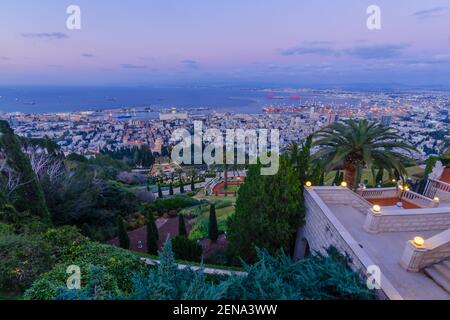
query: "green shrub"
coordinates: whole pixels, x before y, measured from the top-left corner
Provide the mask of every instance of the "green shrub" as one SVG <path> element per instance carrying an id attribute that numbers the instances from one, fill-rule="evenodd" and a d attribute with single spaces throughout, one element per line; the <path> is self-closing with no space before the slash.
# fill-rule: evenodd
<path id="1" fill-rule="evenodd" d="M 232 206 L 233 204 L 231 200 L 218 200 L 213 202 L 215 206 L 216 209 L 220 209 Z"/>
<path id="2" fill-rule="evenodd" d="M 25 292 L 24 297 L 25 299 L 36 300 L 52 300 L 56 299 L 60 290 L 66 286 L 66 282 L 70 274 L 66 273 L 67 269 L 71 264 L 58 264 L 52 271 L 45 274 L 36 281 L 33 284 L 30 289 Z M 94 267 L 100 270 L 107 276 L 107 281 L 104 282 L 103 289 L 115 294 L 119 294 L 121 292 L 117 280 L 112 273 L 108 272 L 105 267 L 99 266 L 95 266 L 85 262 L 77 264 L 81 270 L 81 289 L 84 289 L 96 275 L 91 272 Z M 69 291 L 75 291 L 74 289 Z"/>
<path id="3" fill-rule="evenodd" d="M 292 300 L 338 300 L 375 299 L 376 291 L 368 289 L 363 279 L 349 268 L 347 259 L 337 253 L 332 249 L 328 249 L 328 256 L 311 256 L 302 260 L 294 261 L 283 253 L 274 258 L 267 251 L 256 249 L 257 257 L 257 263 L 250 265 L 244 265 L 247 276 L 208 277 L 201 270 L 193 271 L 189 268 L 179 269 L 175 261 L 170 240 L 165 246 L 160 256 L 160 264 L 154 268 L 149 269 L 147 274 L 137 273 L 133 280 L 133 287 L 130 293 L 115 294 L 115 289 L 108 288 L 103 270 L 96 270 L 97 277 L 91 277 L 87 287 L 80 291 L 68 290 L 61 287 L 58 294 L 58 298 L 71 300 L 76 299 L 119 299 L 148 300 Z"/>
<path id="4" fill-rule="evenodd" d="M 40 236 L 21 235 L 7 234 L 0 234 L 0 291 L 21 292 L 28 288 L 39 275 L 50 270 L 56 261 L 56 257 L 52 246 Z"/>
<path id="5" fill-rule="evenodd" d="M 189 234 L 189 239 L 194 241 L 203 239 L 207 237 L 208 235 L 208 220 L 204 219 L 195 219 L 197 220 L 193 226 Z"/>
<path id="6" fill-rule="evenodd" d="M 54 267 L 51 271 L 41 276 L 25 293 L 25 299 L 49 300 L 55 299 L 57 294 L 57 289 L 66 285 L 66 281 L 69 275 L 65 273 L 69 265 L 78 265 L 81 269 L 82 285 L 90 282 L 90 271 L 93 265 L 103 270 L 104 276 L 108 279 L 108 290 L 125 292 L 129 292 L 132 287 L 132 280 L 135 273 L 145 274 L 147 267 L 140 259 L 140 257 L 130 251 L 111 246 L 89 241 L 83 241 L 72 246 L 69 251 L 70 255 L 65 256 L 58 265 Z"/>
<path id="7" fill-rule="evenodd" d="M 176 259 L 197 262 L 201 260 L 202 251 L 202 247 L 195 241 L 189 239 L 183 236 L 177 236 L 173 241 L 173 249 Z"/>
<path id="8" fill-rule="evenodd" d="M 3 235 L 11 234 L 13 230 L 13 229 L 10 225 L 2 223 L 0 223 L 0 236 Z"/>
<path id="9" fill-rule="evenodd" d="M 196 195 L 197 193 L 197 191 L 193 190 L 195 191 L 190 191 L 186 192 L 186 194 L 185 195 L 189 197 L 192 197 Z"/>
<path id="10" fill-rule="evenodd" d="M 155 201 L 145 205 L 147 212 L 156 211 L 161 214 L 168 212 L 172 210 L 180 210 L 189 207 L 195 206 L 200 204 L 200 201 L 189 197 L 185 195 L 176 195 L 178 196 L 173 196 L 155 200 Z"/>

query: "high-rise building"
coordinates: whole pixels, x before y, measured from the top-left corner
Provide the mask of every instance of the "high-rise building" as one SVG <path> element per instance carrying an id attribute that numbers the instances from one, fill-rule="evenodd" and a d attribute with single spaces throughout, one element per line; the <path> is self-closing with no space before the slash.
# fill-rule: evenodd
<path id="1" fill-rule="evenodd" d="M 339 119 L 339 115 L 337 114 L 332 113 L 327 116 L 326 124 L 329 125 L 333 123 L 338 121 Z"/>
<path id="2" fill-rule="evenodd" d="M 380 123 L 384 126 L 390 126 L 392 122 L 392 116 L 389 115 L 385 115 L 381 117 L 381 119 Z"/>

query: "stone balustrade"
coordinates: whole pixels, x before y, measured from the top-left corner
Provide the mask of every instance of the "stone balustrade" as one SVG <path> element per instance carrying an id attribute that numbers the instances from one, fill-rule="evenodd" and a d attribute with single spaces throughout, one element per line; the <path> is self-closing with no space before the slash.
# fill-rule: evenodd
<path id="1" fill-rule="evenodd" d="M 422 208 L 434 208 L 439 206 L 439 201 L 435 201 L 432 199 L 425 196 L 409 190 L 407 191 L 402 191 L 400 197 L 403 200 L 409 202 Z"/>
<path id="2" fill-rule="evenodd" d="M 450 207 L 440 207 L 436 208 L 408 209 L 383 209 L 379 212 L 375 212 L 372 208 L 367 211 L 366 219 L 364 225 L 365 230 L 370 233 L 412 231 L 443 230 L 441 229 L 450 228 Z"/>
<path id="3" fill-rule="evenodd" d="M 400 262 L 401 266 L 406 270 L 412 272 L 418 272 L 424 268 L 440 262 L 450 257 L 450 228 L 426 240 L 423 246 L 416 245 L 412 240 L 407 243 Z"/>
<path id="4" fill-rule="evenodd" d="M 429 178 L 427 183 L 424 194 L 428 197 L 431 198 L 437 197 L 442 201 L 449 201 L 450 203 L 450 184 L 439 180 Z"/>
<path id="5" fill-rule="evenodd" d="M 390 188 L 374 188 L 358 189 L 357 192 L 359 195 L 366 199 L 370 199 L 389 198 L 393 198 L 398 196 L 398 190 L 395 186 Z"/>

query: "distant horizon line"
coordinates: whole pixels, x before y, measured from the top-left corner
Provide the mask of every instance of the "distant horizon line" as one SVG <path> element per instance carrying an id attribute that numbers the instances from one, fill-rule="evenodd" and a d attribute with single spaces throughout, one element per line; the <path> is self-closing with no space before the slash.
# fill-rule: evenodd
<path id="1" fill-rule="evenodd" d="M 287 88 L 294 89 L 310 89 L 314 90 L 321 89 L 362 90 L 399 89 L 427 89 L 431 90 L 435 89 L 446 90 L 450 90 L 450 84 L 415 84 L 393 83 L 375 83 L 367 82 L 332 84 L 306 84 L 284 83 L 272 83 L 254 82 L 236 83 L 228 82 L 206 83 L 184 82 L 182 83 L 163 83 L 159 84 L 139 83 L 127 83 L 93 84 L 5 84 L 0 84 L 0 88 L 28 87 L 41 88 L 117 88 L 188 88 L 192 89 L 199 88 L 229 88 L 266 89 L 272 88 L 277 89 L 283 89 Z"/>

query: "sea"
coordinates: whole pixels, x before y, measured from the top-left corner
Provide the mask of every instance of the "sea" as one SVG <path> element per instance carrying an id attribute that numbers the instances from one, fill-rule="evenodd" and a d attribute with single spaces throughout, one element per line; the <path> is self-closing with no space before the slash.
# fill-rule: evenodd
<path id="1" fill-rule="evenodd" d="M 106 87 L 86 87 L 28 86 L 18 87 L 0 87 L 0 113 L 19 112 L 27 114 L 85 111 L 141 107 L 149 107 L 157 111 L 175 107 L 182 110 L 187 110 L 196 108 L 227 112 L 254 114 L 263 113 L 262 108 L 274 105 L 278 106 L 297 105 L 310 102 L 335 103 L 355 103 L 352 99 L 338 100 L 319 93 L 299 93 L 294 100 L 290 99 L 290 94 L 282 91 L 271 93 L 270 90 L 258 88 L 226 87 L 144 87 L 140 86 Z"/>

